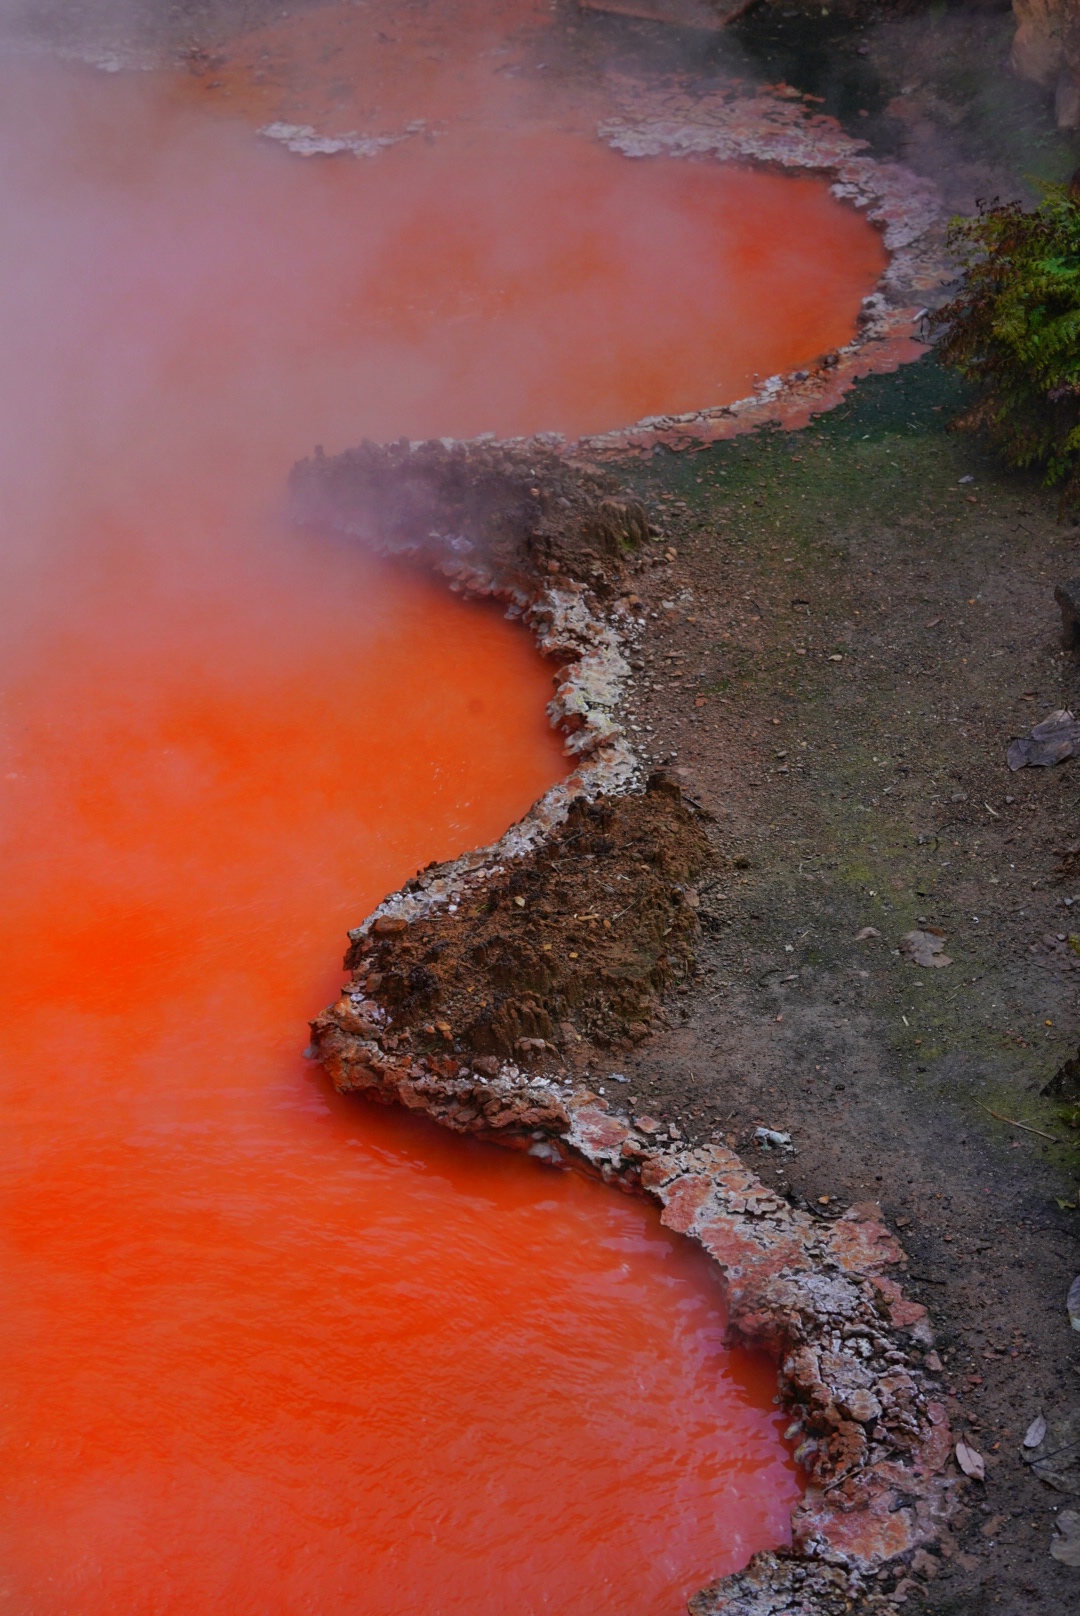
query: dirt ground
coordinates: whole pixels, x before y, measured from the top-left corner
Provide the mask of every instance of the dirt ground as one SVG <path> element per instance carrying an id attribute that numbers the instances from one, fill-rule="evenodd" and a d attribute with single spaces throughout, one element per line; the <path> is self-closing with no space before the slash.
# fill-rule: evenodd
<path id="1" fill-rule="evenodd" d="M 1080 1266 L 1080 1113 L 1068 1095 L 1043 1092 L 1079 1048 L 1079 874 L 1056 878 L 1066 850 L 1080 840 L 1080 761 L 1010 774 L 1007 745 L 1053 709 L 1080 704 L 1080 668 L 1062 653 L 1054 585 L 1080 575 L 1080 527 L 1058 523 L 1055 501 L 1031 479 L 1003 473 L 976 444 L 946 431 L 960 394 L 930 358 L 860 385 L 843 406 L 800 433 L 768 432 L 703 451 L 620 466 L 662 533 L 633 575 L 649 625 L 635 672 L 632 721 L 644 756 L 677 772 L 686 792 L 714 815 L 719 864 L 702 886 L 697 976 L 668 1000 L 666 1030 L 607 1060 L 636 1106 L 696 1139 L 725 1135 L 768 1182 L 825 1218 L 860 1200 L 878 1199 L 910 1255 L 905 1287 L 931 1310 L 955 1430 L 986 1457 L 987 1475 L 916 1585 L 901 1587 L 895 1603 L 936 1616 L 1072 1612 L 1080 1605 L 1080 1572 L 1049 1557 L 1055 1513 L 1080 1505 L 1080 1337 L 1069 1329 L 1064 1297 Z M 570 16 L 551 70 L 568 78 L 630 68 L 659 75 L 779 77 L 811 93 L 884 156 L 897 156 L 939 181 L 951 206 L 969 209 L 978 195 L 1030 195 L 1033 177 L 1064 178 L 1080 151 L 1053 130 L 1048 97 L 1005 72 L 1011 24 L 1002 4 L 884 8 L 860 22 L 762 6 L 718 39 L 595 15 Z M 171 8 L 171 38 L 194 38 L 263 16 L 268 6 L 236 3 Z M 897 952 L 901 935 L 924 924 L 942 929 L 949 966 L 923 970 Z M 1046 1417 L 1059 1487 L 1038 1479 L 1020 1451 L 1023 1433 L 1038 1414 Z M 792 1133 L 794 1155 L 754 1146 L 757 1125 Z M 66 28 L 80 8 L 56 5 L 37 14 Z"/>
<path id="2" fill-rule="evenodd" d="M 1080 670 L 1062 654 L 1054 584 L 1080 571 L 1080 531 L 1056 522 L 1056 504 L 1031 482 L 1002 475 L 972 443 L 946 433 L 953 388 L 931 360 L 859 386 L 849 403 L 802 434 L 769 434 L 650 467 L 635 479 L 670 541 L 644 568 L 636 587 L 649 606 L 650 631 L 636 676 L 636 721 L 655 758 L 676 767 L 689 792 L 716 815 L 727 863 L 702 897 L 701 980 L 684 996 L 668 1031 L 620 1062 L 638 1104 L 696 1139 L 724 1131 L 767 1181 L 827 1215 L 859 1199 L 878 1198 L 910 1254 L 908 1285 L 935 1320 L 956 1429 L 988 1457 L 988 1482 L 971 1490 L 971 1514 L 925 1604 L 934 1611 L 1075 1609 L 1076 1573 L 1048 1558 L 1053 1514 L 1070 1499 L 1033 1478 L 1019 1451 L 1025 1428 L 1040 1412 L 1057 1428 L 1080 1407 L 1080 1339 L 1069 1329 L 1064 1296 L 1080 1264 L 1080 1140 L 1076 1108 L 1040 1092 L 1080 1044 L 1071 908 L 1080 891 L 1054 874 L 1077 832 L 1077 764 L 1009 773 L 1007 744 L 1052 709 L 1080 701 Z M 950 966 L 918 968 L 897 952 L 898 938 L 925 922 L 944 930 Z M 794 1157 L 754 1148 L 756 1125 L 793 1133 Z M 1054 1136 L 1060 1143 L 995 1120 L 989 1110 Z"/>

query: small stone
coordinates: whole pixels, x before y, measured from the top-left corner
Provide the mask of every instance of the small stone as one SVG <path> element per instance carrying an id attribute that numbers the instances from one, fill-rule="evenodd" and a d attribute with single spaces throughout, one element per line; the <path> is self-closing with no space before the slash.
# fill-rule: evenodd
<path id="1" fill-rule="evenodd" d="M 854 1420 L 865 1423 L 880 1416 L 882 1411 L 880 1402 L 868 1388 L 856 1388 L 840 1404 L 841 1408 Z"/>
<path id="2" fill-rule="evenodd" d="M 913 1572 L 917 1575 L 927 1579 L 932 1579 L 937 1576 L 941 1568 L 941 1562 L 937 1557 L 921 1549 L 916 1551 L 912 1558 L 911 1566 Z"/>
<path id="3" fill-rule="evenodd" d="M 382 936 L 395 936 L 403 934 L 408 928 L 408 922 L 402 917 L 385 915 L 378 917 L 373 925 L 372 930 L 375 935 Z"/>

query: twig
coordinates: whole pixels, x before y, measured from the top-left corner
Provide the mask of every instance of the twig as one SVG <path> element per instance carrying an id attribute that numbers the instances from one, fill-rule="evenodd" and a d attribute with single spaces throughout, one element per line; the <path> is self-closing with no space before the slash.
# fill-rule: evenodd
<path id="1" fill-rule="evenodd" d="M 1031 1133 L 1055 1143 L 1061 1143 L 1060 1139 L 1043 1131 L 1007 1117 L 985 1106 L 981 1102 L 977 1102 L 983 1110 L 997 1120 Z"/>
<path id="2" fill-rule="evenodd" d="M 822 1493 L 827 1493 L 855 1475 L 865 1467 L 865 1462 L 861 1463 L 857 1463 L 825 1485 L 822 1489 Z"/>
<path id="3" fill-rule="evenodd" d="M 1063 1453 L 1080 1446 L 1080 1441 L 1072 1441 L 1040 1457 L 1033 1456 L 1027 1457 L 1022 1455 L 1023 1460 L 1030 1465 L 1042 1464 Z"/>

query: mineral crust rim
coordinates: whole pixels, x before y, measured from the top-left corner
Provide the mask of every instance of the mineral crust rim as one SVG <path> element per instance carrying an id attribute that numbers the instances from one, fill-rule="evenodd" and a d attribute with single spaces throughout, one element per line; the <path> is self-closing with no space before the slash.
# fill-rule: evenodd
<path id="1" fill-rule="evenodd" d="M 833 1616 L 861 1598 L 867 1611 L 885 1606 L 871 1586 L 879 1570 L 930 1545 L 954 1509 L 957 1481 L 942 1474 L 952 1448 L 945 1408 L 910 1350 L 934 1344 L 926 1312 L 886 1272 L 905 1256 L 874 1205 L 855 1206 L 833 1222 L 797 1210 L 770 1190 L 721 1142 L 690 1149 L 658 1139 L 659 1123 L 618 1112 L 590 1088 L 531 1073 L 509 1060 L 488 1071 L 463 1063 L 402 1059 L 373 1024 L 360 1039 L 334 1024 L 335 1006 L 316 1022 L 313 1050 L 340 1089 L 424 1114 L 441 1125 L 527 1153 L 552 1165 L 581 1169 L 626 1192 L 644 1194 L 660 1204 L 663 1224 L 697 1243 L 712 1259 L 727 1301 L 733 1339 L 769 1353 L 779 1367 L 779 1397 L 793 1418 L 788 1431 L 809 1484 L 792 1517 L 792 1549 L 755 1555 L 747 1568 L 704 1589 L 690 1601 L 691 1616 Z M 581 760 L 568 779 L 555 786 L 497 842 L 430 870 L 381 902 L 349 937 L 356 951 L 375 943 L 382 920 L 401 932 L 436 908 L 453 914 L 466 898 L 552 836 L 574 797 L 640 790 L 643 774 L 619 720 L 626 637 L 641 632 L 635 621 L 607 617 L 582 585 L 552 588 L 536 576 L 530 590 L 460 551 L 474 548 L 462 535 L 432 535 L 424 556 L 465 598 L 504 600 L 546 653 L 575 655 L 549 708 L 553 725 L 571 728 L 567 751 Z M 344 995 L 345 1014 L 381 1019 L 358 984 Z M 353 529 L 377 553 L 402 554 Z M 446 443 L 446 451 L 467 454 L 467 445 Z"/>

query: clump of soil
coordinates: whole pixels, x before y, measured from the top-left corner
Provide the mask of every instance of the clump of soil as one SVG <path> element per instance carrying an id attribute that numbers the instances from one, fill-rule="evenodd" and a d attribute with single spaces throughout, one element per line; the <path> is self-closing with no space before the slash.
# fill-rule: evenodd
<path id="1" fill-rule="evenodd" d="M 690 975 L 698 926 L 695 880 L 713 857 L 702 813 L 684 801 L 678 783 L 657 771 L 642 794 L 573 801 L 566 820 L 543 845 L 474 885 L 455 914 L 436 907 L 412 923 L 386 916 L 354 944 L 345 959 L 353 981 L 341 1000 L 313 1024 L 316 1049 L 330 1026 L 374 1038 L 394 1055 L 480 1057 L 479 1068 L 497 1072 L 501 1057 L 522 1064 L 582 1068 L 597 1049 L 628 1051 L 645 1037 L 660 1012 L 663 996 Z M 423 890 L 422 872 L 406 890 Z"/>

